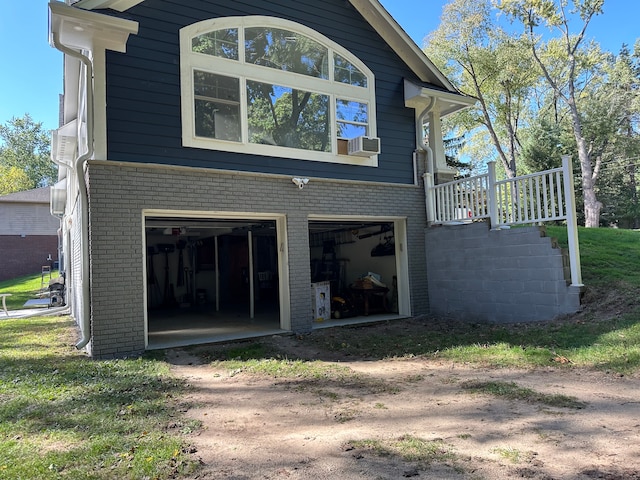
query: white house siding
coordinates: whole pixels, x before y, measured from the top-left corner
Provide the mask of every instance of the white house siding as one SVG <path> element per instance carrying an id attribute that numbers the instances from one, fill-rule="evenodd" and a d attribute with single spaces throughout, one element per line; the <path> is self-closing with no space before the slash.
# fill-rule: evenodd
<path id="1" fill-rule="evenodd" d="M 296 332 L 311 331 L 310 265 L 308 215 L 406 216 L 411 314 L 427 313 L 429 309 L 427 286 L 424 228 L 426 224 L 423 188 L 419 186 L 401 186 L 376 183 L 341 182 L 312 179 L 302 191 L 293 185 L 289 176 L 264 176 L 188 168 L 100 161 L 91 161 L 88 172 L 90 196 L 91 289 L 92 355 L 98 359 L 140 353 L 145 347 L 144 312 L 145 305 L 144 290 L 143 210 L 150 209 L 209 212 L 243 212 L 285 214 L 286 218 L 290 295 L 291 329 Z"/>

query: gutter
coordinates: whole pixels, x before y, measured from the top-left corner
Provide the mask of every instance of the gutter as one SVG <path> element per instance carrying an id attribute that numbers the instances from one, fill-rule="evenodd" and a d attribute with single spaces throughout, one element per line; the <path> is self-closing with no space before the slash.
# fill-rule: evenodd
<path id="1" fill-rule="evenodd" d="M 75 345 L 78 350 L 83 348 L 90 342 L 90 317 L 89 313 L 90 307 L 90 271 L 89 267 L 88 194 L 84 173 L 87 160 L 93 156 L 94 150 L 93 99 L 93 69 L 91 61 L 86 55 L 65 45 L 60 42 L 58 33 L 54 32 L 51 37 L 54 48 L 71 57 L 78 59 L 86 68 L 86 122 L 87 152 L 75 158 L 72 165 L 59 163 L 54 158 L 54 162 L 75 170 L 80 194 L 81 205 L 82 259 L 82 303 L 80 325 L 82 336 L 79 342 Z M 80 138 L 81 121 L 77 121 L 78 134 L 76 138 Z"/>

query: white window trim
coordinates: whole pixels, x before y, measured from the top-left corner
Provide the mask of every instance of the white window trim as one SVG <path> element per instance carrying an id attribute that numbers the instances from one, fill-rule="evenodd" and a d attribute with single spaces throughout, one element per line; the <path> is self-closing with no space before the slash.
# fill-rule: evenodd
<path id="1" fill-rule="evenodd" d="M 336 99 L 349 100 L 368 104 L 368 136 L 376 136 L 375 76 L 366 65 L 343 47 L 317 32 L 300 24 L 270 16 L 249 16 L 245 17 L 227 17 L 202 21 L 180 29 L 180 55 L 182 138 L 182 146 L 255 155 L 298 159 L 334 163 L 378 167 L 378 156 L 362 157 L 337 154 L 338 148 L 336 117 Z M 331 152 L 323 152 L 270 145 L 248 143 L 247 108 L 245 83 L 247 79 L 329 95 L 331 120 L 330 124 Z M 236 27 L 240 29 L 253 26 L 275 27 L 289 30 L 311 38 L 329 49 L 329 80 L 321 79 L 244 63 L 244 48 L 240 48 L 239 61 L 192 52 L 191 38 L 213 30 Z M 193 70 L 198 70 L 241 79 L 240 86 L 240 106 L 242 142 L 236 142 L 195 136 Z M 367 76 L 367 88 L 333 82 L 333 51 L 350 62 Z M 239 34 L 239 43 L 244 46 L 244 34 Z"/>

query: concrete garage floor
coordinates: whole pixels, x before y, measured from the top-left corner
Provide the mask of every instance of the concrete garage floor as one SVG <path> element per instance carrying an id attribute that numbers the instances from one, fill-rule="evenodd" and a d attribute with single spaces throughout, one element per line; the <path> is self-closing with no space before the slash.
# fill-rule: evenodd
<path id="1" fill-rule="evenodd" d="M 246 312 L 229 311 L 221 312 L 194 311 L 179 309 L 149 313 L 148 344 L 149 350 L 199 344 L 228 341 L 281 333 L 286 333 L 280 327 L 278 311 L 274 311 L 263 313 L 256 313 L 252 320 Z"/>
<path id="2" fill-rule="evenodd" d="M 279 334 L 286 334 L 291 332 L 280 328 L 278 311 L 256 313 L 252 320 L 247 313 L 239 312 L 197 312 L 186 310 L 176 309 L 162 312 L 150 312 L 149 317 L 148 342 L 148 349 L 152 350 L 192 345 L 223 342 Z M 358 325 L 404 318 L 394 313 L 329 320 L 315 323 L 313 329 L 320 329 L 350 325 Z"/>

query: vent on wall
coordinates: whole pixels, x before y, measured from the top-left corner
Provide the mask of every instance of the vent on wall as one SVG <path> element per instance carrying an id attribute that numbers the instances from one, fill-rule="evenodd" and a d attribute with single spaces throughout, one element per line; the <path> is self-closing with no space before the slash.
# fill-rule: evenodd
<path id="1" fill-rule="evenodd" d="M 369 157 L 380 153 L 380 139 L 376 137 L 359 136 L 348 140 L 348 153 L 349 155 Z"/>

